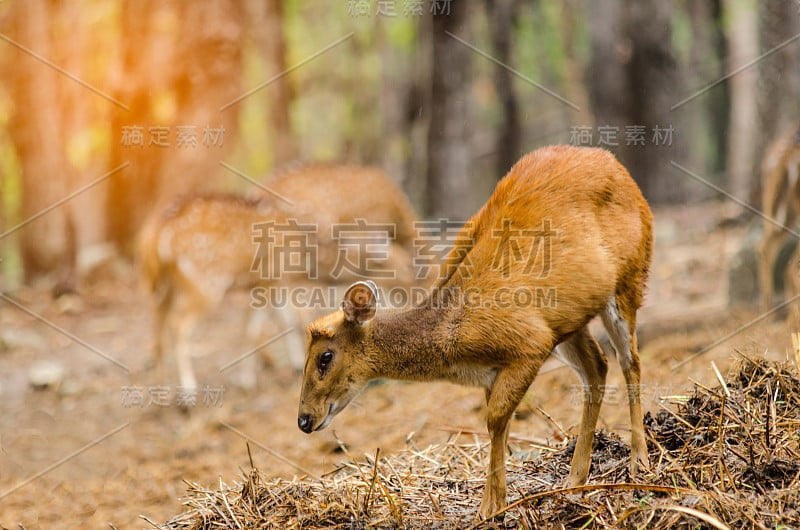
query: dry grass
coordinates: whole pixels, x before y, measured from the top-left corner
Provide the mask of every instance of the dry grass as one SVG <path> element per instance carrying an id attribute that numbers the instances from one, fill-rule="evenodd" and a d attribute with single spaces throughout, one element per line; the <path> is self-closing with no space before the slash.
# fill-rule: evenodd
<path id="1" fill-rule="evenodd" d="M 475 520 L 483 491 L 488 446 L 476 437 L 468 444 L 465 436 L 455 436 L 449 443 L 420 450 L 410 444 L 407 451 L 384 458 L 378 454 L 363 461 L 354 461 L 319 479 L 270 480 L 254 467 L 240 483 L 209 490 L 190 483 L 186 512 L 157 527 L 161 529 L 362 528 L 487 528 L 491 527 L 534 528 L 763 528 L 800 527 L 800 378 L 791 366 L 743 357 L 718 387 L 711 389 L 696 385 L 693 393 L 646 417 L 652 471 L 642 477 L 628 477 L 628 445 L 603 431 L 596 434 L 589 485 L 576 488 L 559 488 L 567 476 L 572 448 L 538 448 L 536 456 L 513 454 L 508 461 L 510 505 L 494 524 Z"/>

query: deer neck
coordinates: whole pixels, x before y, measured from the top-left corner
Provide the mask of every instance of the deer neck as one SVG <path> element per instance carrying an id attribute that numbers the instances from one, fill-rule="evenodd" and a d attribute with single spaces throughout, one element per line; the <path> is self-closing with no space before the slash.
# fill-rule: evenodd
<path id="1" fill-rule="evenodd" d="M 424 306 L 402 311 L 395 311 L 377 315 L 371 324 L 368 341 L 375 356 L 375 365 L 376 377 L 416 381 L 428 381 L 442 378 L 447 348 L 442 330 L 450 316 L 445 310 L 428 306 Z"/>

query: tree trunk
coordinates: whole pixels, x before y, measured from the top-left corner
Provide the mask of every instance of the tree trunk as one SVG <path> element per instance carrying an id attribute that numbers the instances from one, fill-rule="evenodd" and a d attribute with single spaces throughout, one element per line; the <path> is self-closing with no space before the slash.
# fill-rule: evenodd
<path id="1" fill-rule="evenodd" d="M 73 151 L 75 157 L 70 159 L 75 168 L 75 179 L 70 189 L 82 188 L 100 177 L 109 170 L 107 156 L 92 155 L 88 147 L 93 134 L 92 127 L 99 123 L 105 123 L 113 104 L 88 91 L 85 87 L 73 82 L 63 82 L 62 89 L 63 103 L 62 107 L 65 142 L 81 146 Z M 99 72 L 92 73 L 88 67 L 94 52 L 100 44 L 96 35 L 90 31 L 85 2 L 54 2 L 60 22 L 57 36 L 58 42 L 70 44 L 60 47 L 65 53 L 54 57 L 56 64 L 63 65 L 64 69 L 91 83 L 97 82 L 100 87 L 107 87 L 107 79 L 102 79 L 103 74 Z M 69 202 L 74 225 L 77 250 L 104 241 L 107 234 L 104 211 L 108 188 L 107 182 L 101 181 L 73 197 Z"/>
<path id="2" fill-rule="evenodd" d="M 446 33 L 468 40 L 466 33 L 469 7 L 461 1 L 450 4 L 450 15 L 439 14 L 433 15 L 431 91 L 431 116 L 428 129 L 427 214 L 435 218 L 463 219 L 466 212 L 474 212 L 485 197 L 474 197 L 470 169 L 472 165 L 470 143 L 470 65 L 472 50 Z"/>
<path id="3" fill-rule="evenodd" d="M 414 101 L 415 81 L 413 71 L 414 65 L 413 56 L 415 49 L 408 50 L 398 43 L 393 41 L 387 28 L 387 20 L 379 17 L 376 28 L 377 38 L 379 43 L 381 63 L 381 81 L 380 102 L 382 123 L 381 136 L 383 146 L 381 150 L 381 165 L 388 173 L 406 187 L 407 182 L 401 182 L 406 178 L 411 154 L 411 137 L 414 120 L 415 110 L 408 108 Z"/>
<path id="4" fill-rule="evenodd" d="M 590 127 L 594 125 L 590 100 L 587 84 L 576 49 L 578 33 L 576 30 L 578 14 L 576 10 L 576 0 L 565 0 L 562 4 L 562 10 L 560 18 L 561 40 L 564 51 L 564 83 L 567 99 L 577 105 L 581 109 L 577 111 L 567 110 L 573 112 L 572 124 Z"/>
<path id="5" fill-rule="evenodd" d="M 686 137 L 688 165 L 700 168 L 709 176 L 722 175 L 726 170 L 728 157 L 728 135 L 719 132 L 729 130 L 730 108 L 730 92 L 728 83 L 722 83 L 713 88 L 713 94 L 695 104 L 703 106 L 700 112 L 686 112 L 685 118 L 681 119 L 682 136 Z M 722 0 L 691 0 L 686 3 L 687 14 L 691 23 L 690 61 L 689 68 L 684 71 L 685 86 L 696 89 L 703 87 L 713 80 L 722 78 L 729 70 L 727 64 L 728 50 L 727 33 L 724 28 Z M 725 182 L 718 182 L 724 186 Z"/>
<path id="6" fill-rule="evenodd" d="M 297 158 L 298 154 L 298 146 L 290 122 L 290 110 L 293 98 L 288 76 L 282 74 L 287 70 L 286 55 L 286 42 L 284 32 L 284 13 L 282 0 L 247 0 L 248 22 L 247 26 L 253 35 L 264 66 L 265 80 L 275 79 L 263 89 L 267 104 L 267 113 L 265 126 L 268 130 L 268 136 L 272 153 L 272 167 L 280 166 Z"/>
<path id="7" fill-rule="evenodd" d="M 46 277 L 71 283 L 75 260 L 75 232 L 68 201 L 34 220 L 36 215 L 67 197 L 75 181 L 74 170 L 68 162 L 65 153 L 63 111 L 65 107 L 60 89 L 64 83 L 72 83 L 69 79 L 20 50 L 10 51 L 9 59 L 14 65 L 6 71 L 13 72 L 12 85 L 14 108 L 9 129 L 19 157 L 22 175 L 21 218 L 26 223 L 20 230 L 21 238 L 20 245 L 25 281 L 29 282 Z M 53 57 L 54 48 L 50 31 L 53 23 L 52 6 L 47 0 L 33 0 L 14 4 L 12 14 L 16 41 L 46 58 Z"/>
<path id="8" fill-rule="evenodd" d="M 215 188 L 224 175 L 219 163 L 229 153 L 233 143 L 232 138 L 238 131 L 238 105 L 233 102 L 242 94 L 242 29 L 244 10 L 241 0 L 218 0 L 194 4 L 145 0 L 122 4 L 123 69 L 117 98 L 130 107 L 130 112 L 117 110 L 112 118 L 112 167 L 128 162 L 129 166 L 112 178 L 106 212 L 112 241 L 125 253 L 131 253 L 133 240 L 146 215 L 155 207 L 159 208 L 173 196 Z M 125 130 L 136 126 L 143 127 L 144 143 L 139 146 L 125 145 Z"/>
<path id="9" fill-rule="evenodd" d="M 654 202 L 672 202 L 684 199 L 688 185 L 676 180 L 670 160 L 681 158 L 676 155 L 680 137 L 675 130 L 675 120 L 670 111 L 680 81 L 671 49 L 671 3 L 658 0 L 609 0 L 602 2 L 589 2 L 587 6 L 592 54 L 587 76 L 590 88 L 590 97 L 595 117 L 594 142 L 614 151 L 639 184 L 646 198 Z M 610 143 L 600 144 L 600 127 L 608 127 L 614 138 Z"/>
<path id="10" fill-rule="evenodd" d="M 797 66 L 800 62 L 800 42 L 795 41 L 790 44 L 765 57 L 757 63 L 759 89 L 753 97 L 757 98 L 759 118 L 755 149 L 758 154 L 751 171 L 751 175 L 758 175 L 760 159 L 767 146 L 777 134 L 791 124 L 796 126 L 800 112 L 800 71 Z M 800 7 L 797 3 L 784 0 L 763 0 L 758 2 L 760 53 L 765 53 L 777 47 L 800 32 Z M 758 179 L 753 180 L 758 183 Z"/>
<path id="11" fill-rule="evenodd" d="M 734 195 L 747 201 L 756 166 L 756 153 L 759 131 L 752 125 L 758 121 L 758 107 L 756 98 L 758 79 L 758 72 L 756 68 L 749 68 L 728 79 L 731 97 L 727 162 L 729 178 L 728 189 Z M 728 70 L 734 70 L 758 55 L 758 28 L 757 13 L 752 10 L 749 2 L 738 0 L 725 0 L 728 23 Z"/>
<path id="12" fill-rule="evenodd" d="M 180 3 L 178 13 L 186 25 L 180 31 L 177 46 L 177 64 L 181 66 L 180 74 L 173 89 L 177 97 L 177 109 L 174 130 L 183 125 L 196 127 L 197 147 L 182 147 L 177 141 L 169 151 L 162 168 L 162 196 L 171 197 L 191 191 L 214 189 L 220 187 L 221 180 L 230 176 L 220 165 L 235 143 L 238 132 L 239 104 L 228 105 L 243 95 L 242 74 L 242 54 L 244 9 L 243 0 L 210 0 L 200 3 Z M 205 145 L 203 139 L 206 127 L 224 130 L 224 136 L 217 144 Z"/>
<path id="13" fill-rule="evenodd" d="M 406 107 L 406 120 L 408 124 L 409 152 L 402 182 L 403 187 L 418 212 L 425 213 L 428 204 L 427 196 L 428 138 L 431 115 L 431 76 L 433 56 L 432 49 L 432 16 L 421 16 L 414 19 L 416 36 L 414 58 L 410 72 L 411 80 Z"/>
<path id="14" fill-rule="evenodd" d="M 630 55 L 630 43 L 624 32 L 624 12 L 621 0 L 607 0 L 602 2 L 590 1 L 586 3 L 586 19 L 592 21 L 588 25 L 590 42 L 592 51 L 586 74 L 589 90 L 589 97 L 593 112 L 595 123 L 600 126 L 624 127 L 626 119 L 626 70 Z"/>
<path id="15" fill-rule="evenodd" d="M 176 61 L 173 37 L 157 29 L 156 19 L 176 21 L 175 6 L 170 2 L 161 3 L 154 0 L 142 0 L 135 2 L 123 2 L 120 7 L 120 65 L 121 73 L 111 81 L 116 84 L 112 95 L 129 109 L 113 108 L 110 120 L 111 155 L 109 164 L 112 169 L 128 163 L 126 168 L 112 175 L 109 180 L 106 207 L 106 218 L 109 239 L 125 254 L 131 253 L 133 240 L 146 215 L 154 207 L 159 195 L 160 168 L 167 151 L 150 143 L 150 128 L 170 125 L 174 117 L 168 110 L 158 114 L 153 107 L 153 94 L 170 97 Z M 132 130 L 139 130 L 142 136 L 142 145 L 127 144 Z"/>
<path id="16" fill-rule="evenodd" d="M 501 119 L 496 138 L 495 153 L 495 173 L 498 179 L 503 177 L 516 162 L 521 153 L 521 127 L 519 119 L 519 103 L 517 93 L 514 86 L 515 76 L 508 68 L 495 63 L 493 81 L 501 106 Z M 485 4 L 488 18 L 492 54 L 495 59 L 513 68 L 512 51 L 513 38 L 519 7 L 517 0 L 486 0 Z"/>
<path id="17" fill-rule="evenodd" d="M 631 173 L 636 175 L 644 196 L 654 202 L 675 202 L 685 199 L 684 186 L 676 185 L 675 171 L 670 165 L 670 160 L 679 158 L 675 154 L 680 135 L 669 131 L 674 131 L 674 115 L 670 115 L 670 108 L 674 101 L 676 89 L 679 85 L 676 64 L 672 54 L 671 10 L 673 4 L 660 0 L 630 0 L 627 5 L 628 11 L 627 32 L 631 42 L 631 57 L 627 70 L 627 81 L 628 119 L 626 125 L 636 125 L 646 127 L 646 146 L 626 145 L 624 158 Z"/>

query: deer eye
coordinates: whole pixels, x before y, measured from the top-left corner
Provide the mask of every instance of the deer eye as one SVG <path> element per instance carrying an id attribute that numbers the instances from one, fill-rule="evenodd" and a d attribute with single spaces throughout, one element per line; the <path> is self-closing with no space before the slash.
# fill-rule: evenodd
<path id="1" fill-rule="evenodd" d="M 320 375 L 324 375 L 327 371 L 333 359 L 334 355 L 332 351 L 326 350 L 320 354 L 317 360 L 317 368 L 320 374 Z"/>

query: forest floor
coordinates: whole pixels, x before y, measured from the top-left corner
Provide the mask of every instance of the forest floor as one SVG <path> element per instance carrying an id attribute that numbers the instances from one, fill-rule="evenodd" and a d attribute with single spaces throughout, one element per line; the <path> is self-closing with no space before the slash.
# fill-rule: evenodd
<path id="1" fill-rule="evenodd" d="M 246 294 L 236 293 L 200 327 L 193 343 L 201 392 L 188 415 L 175 406 L 174 364 L 169 363 L 165 381 L 147 369 L 152 347 L 150 306 L 129 266 L 114 262 L 99 268 L 81 282 L 79 301 L 55 304 L 46 290 L 23 288 L 7 294 L 0 304 L 0 526 L 7 528 L 152 528 L 147 521 L 164 522 L 181 511 L 187 481 L 214 488 L 238 479 L 249 466 L 248 443 L 254 465 L 267 477 L 323 475 L 342 461 L 380 451 L 384 455 L 405 447 L 410 439 L 418 447 L 445 442 L 456 433 L 472 433 L 485 440 L 483 391 L 447 384 L 382 383 L 371 387 L 324 431 L 308 436 L 295 426 L 300 377 L 281 358 L 286 357 L 277 343 L 270 355 L 276 362 L 260 371 L 257 390 L 247 391 L 236 386 L 234 375 L 219 368 L 249 349 L 241 338 Z M 747 231 L 746 225 L 728 221 L 741 213 L 731 205 L 705 204 L 656 210 L 656 248 L 646 304 L 639 313 L 644 409 L 656 412 L 664 406 L 663 397 L 686 394 L 692 381 L 712 386 L 718 381 L 711 363 L 724 373 L 733 360 L 732 351 L 785 361 L 791 346 L 788 326 L 778 319 L 766 319 L 740 330 L 758 315 L 757 306 L 732 311 L 728 307 L 728 268 Z M 513 449 L 526 452 L 534 444 L 562 445 L 566 434 L 574 436 L 579 419 L 581 392 L 577 377 L 555 360 L 548 361 L 523 402 L 510 429 Z M 624 383 L 618 366 L 612 362 L 599 426 L 629 439 Z M 36 390 L 30 385 L 31 369 L 54 360 L 66 369 L 58 385 Z M 676 369 L 675 364 L 702 350 L 701 354 Z"/>

